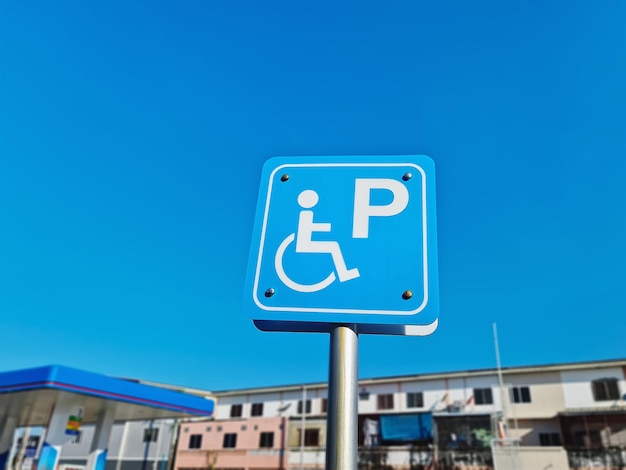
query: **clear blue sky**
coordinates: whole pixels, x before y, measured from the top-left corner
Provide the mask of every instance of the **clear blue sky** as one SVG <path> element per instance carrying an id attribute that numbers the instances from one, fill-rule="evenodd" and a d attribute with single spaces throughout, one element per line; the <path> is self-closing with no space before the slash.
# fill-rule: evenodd
<path id="1" fill-rule="evenodd" d="M 242 311 L 241 300 L 261 166 L 269 156 L 287 155 L 428 154 L 437 165 L 441 328 L 429 338 L 360 337 L 359 376 L 370 377 L 495 366 L 491 322 L 497 322 L 504 366 L 625 357 L 626 328 L 626 3 L 619 1 L 270 2 L 198 1 L 27 2 L 8 0 L 0 4 L 0 371 L 56 363 L 94 371 L 218 390 L 327 380 L 329 340 L 326 335 L 258 332 Z"/>

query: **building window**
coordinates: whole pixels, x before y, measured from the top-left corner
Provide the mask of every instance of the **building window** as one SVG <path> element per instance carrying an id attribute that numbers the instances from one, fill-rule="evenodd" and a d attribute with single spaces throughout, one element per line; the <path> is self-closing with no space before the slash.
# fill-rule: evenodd
<path id="1" fill-rule="evenodd" d="M 216 432 L 222 432 L 222 426 L 217 426 L 216 430 L 218 431 Z"/>
<path id="2" fill-rule="evenodd" d="M 253 403 L 251 407 L 251 416 L 262 416 L 263 414 L 263 403 Z"/>
<path id="3" fill-rule="evenodd" d="M 539 433 L 539 438 L 540 446 L 561 446 L 561 441 L 559 433 Z"/>
<path id="4" fill-rule="evenodd" d="M 492 392 L 491 388 L 474 388 L 473 393 L 476 406 L 477 405 L 482 405 L 493 404 L 493 399 Z"/>
<path id="5" fill-rule="evenodd" d="M 591 382 L 593 395 L 595 401 L 600 401 L 619 400 L 620 396 L 619 391 L 618 380 L 615 378 L 607 378 L 596 380 Z"/>
<path id="6" fill-rule="evenodd" d="M 410 393 L 406 393 L 406 404 L 407 408 L 421 408 L 424 406 L 423 403 L 423 393 L 421 392 L 408 392 Z"/>
<path id="7" fill-rule="evenodd" d="M 246 425 L 242 425 L 241 427 L 241 431 L 245 431 L 247 430 L 247 426 Z"/>
<path id="8" fill-rule="evenodd" d="M 261 432 L 260 435 L 260 440 L 259 447 L 262 448 L 272 448 L 274 443 L 274 433 L 272 432 Z"/>
<path id="9" fill-rule="evenodd" d="M 311 412 L 311 400 L 307 399 L 305 403 L 305 409 L 304 414 L 310 414 Z M 303 404 L 302 400 L 298 400 L 297 414 L 303 414 Z"/>
<path id="10" fill-rule="evenodd" d="M 206 432 L 211 432 L 212 428 L 211 426 L 207 426 L 206 428 Z"/>
<path id="11" fill-rule="evenodd" d="M 242 410 L 243 406 L 240 404 L 233 404 L 232 406 L 231 404 L 230 417 L 232 418 L 241 417 L 242 415 Z"/>
<path id="12" fill-rule="evenodd" d="M 157 428 L 145 428 L 143 434 L 143 442 L 156 442 L 158 439 L 158 433 L 159 429 Z"/>
<path id="13" fill-rule="evenodd" d="M 189 448 L 192 449 L 200 449 L 202 445 L 202 435 L 200 434 L 192 434 L 191 436 L 190 434 L 189 444 Z"/>
<path id="14" fill-rule="evenodd" d="M 316 428 L 305 429 L 304 440 L 304 446 L 319 446 L 320 438 L 320 429 Z M 301 434 L 302 430 L 300 427 L 299 431 L 299 435 L 298 442 L 301 442 Z"/>
<path id="15" fill-rule="evenodd" d="M 236 446 L 237 438 L 237 434 L 235 433 L 226 433 L 224 434 L 223 443 L 223 448 L 235 448 Z"/>
<path id="16" fill-rule="evenodd" d="M 326 398 L 322 398 L 321 401 L 321 413 L 327 413 L 327 400 Z"/>
<path id="17" fill-rule="evenodd" d="M 388 410 L 393 409 L 394 405 L 393 394 L 381 394 L 383 395 L 378 395 L 377 400 L 377 409 L 380 410 Z"/>
<path id="18" fill-rule="evenodd" d="M 528 386 L 523 386 L 521 387 L 513 387 L 511 390 L 511 399 L 513 403 L 531 403 L 531 399 L 530 390 Z"/>

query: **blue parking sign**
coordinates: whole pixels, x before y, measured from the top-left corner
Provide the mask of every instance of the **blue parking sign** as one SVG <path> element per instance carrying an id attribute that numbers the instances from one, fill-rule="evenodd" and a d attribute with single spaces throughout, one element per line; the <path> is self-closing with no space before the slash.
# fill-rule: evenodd
<path id="1" fill-rule="evenodd" d="M 439 307 L 438 290 L 434 163 L 428 156 L 410 156 L 279 157 L 268 160 L 263 168 L 244 295 L 244 308 L 260 329 L 270 331 L 329 331 L 333 324 L 354 324 L 358 333 L 420 335 L 431 334 L 437 328 Z"/>

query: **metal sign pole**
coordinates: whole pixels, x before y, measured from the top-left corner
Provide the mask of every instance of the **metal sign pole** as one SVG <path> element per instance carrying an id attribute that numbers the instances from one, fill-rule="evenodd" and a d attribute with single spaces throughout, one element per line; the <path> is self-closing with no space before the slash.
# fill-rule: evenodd
<path id="1" fill-rule="evenodd" d="M 358 462 L 357 456 L 358 422 L 357 414 L 358 368 L 358 337 L 355 326 L 340 325 L 332 328 L 330 336 L 329 396 L 328 401 L 326 458 L 326 470 L 357 470 Z"/>

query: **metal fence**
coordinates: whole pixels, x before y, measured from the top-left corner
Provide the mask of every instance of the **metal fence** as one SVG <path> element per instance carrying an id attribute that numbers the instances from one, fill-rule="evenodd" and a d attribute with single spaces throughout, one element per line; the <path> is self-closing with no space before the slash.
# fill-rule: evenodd
<path id="1" fill-rule="evenodd" d="M 493 466 L 494 470 L 524 470 L 522 466 L 519 446 L 521 445 L 518 439 L 493 439 L 491 442 L 491 451 L 493 458 Z"/>
<path id="2" fill-rule="evenodd" d="M 571 469 L 591 469 L 595 468 L 604 469 L 621 469 L 626 467 L 626 449 L 618 447 L 608 447 L 600 449 L 590 449 L 584 448 L 567 450 L 569 465 Z"/>
<path id="3" fill-rule="evenodd" d="M 359 449 L 358 460 L 358 470 L 396 470 L 400 469 L 413 470 L 493 470 L 493 462 L 490 449 L 436 451 L 431 447 L 392 448 L 378 447 L 377 448 Z"/>

